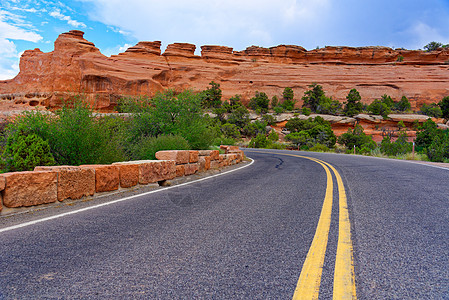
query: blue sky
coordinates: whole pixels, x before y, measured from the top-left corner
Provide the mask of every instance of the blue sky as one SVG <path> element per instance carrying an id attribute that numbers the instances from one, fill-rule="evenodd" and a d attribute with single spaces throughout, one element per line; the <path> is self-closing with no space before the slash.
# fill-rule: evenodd
<path id="1" fill-rule="evenodd" d="M 117 54 L 140 41 L 162 40 L 162 50 L 171 42 L 186 42 L 196 44 L 198 54 L 200 45 L 223 45 L 232 47 L 236 50 L 242 50 L 251 45 L 269 47 L 284 44 L 300 45 L 308 49 L 327 46 L 387 46 L 395 48 L 420 49 L 429 42 L 436 41 L 449 44 L 449 0 L 260 0 L 195 0 L 191 1 L 179 0 L 70 0 L 66 1 L 50 0 L 0 0 L 0 80 L 12 78 L 19 72 L 18 61 L 23 50 L 38 48 L 45 52 L 52 51 L 54 41 L 60 33 L 75 29 L 85 31 L 84 37 L 95 44 L 105 55 Z"/>

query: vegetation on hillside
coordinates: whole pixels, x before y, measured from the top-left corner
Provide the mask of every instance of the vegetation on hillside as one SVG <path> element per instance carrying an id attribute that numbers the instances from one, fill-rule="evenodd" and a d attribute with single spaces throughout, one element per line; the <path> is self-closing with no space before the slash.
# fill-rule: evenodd
<path id="1" fill-rule="evenodd" d="M 248 108 L 244 106 L 240 95 L 235 95 L 227 101 L 222 101 L 222 91 L 218 83 L 212 82 L 206 90 L 198 92 L 187 90 L 180 92 L 169 90 L 151 97 L 130 97 L 120 99 L 116 109 L 120 112 L 130 113 L 127 117 L 113 116 L 97 116 L 80 96 L 52 114 L 36 111 L 23 113 L 5 127 L 0 140 L 1 167 L 3 171 L 14 171 L 31 170 L 37 165 L 65 165 L 102 164 L 128 160 L 153 159 L 156 151 L 172 149 L 206 149 L 222 144 L 241 144 L 253 147 L 282 149 L 289 148 L 316 151 L 335 151 L 371 155 L 408 156 L 413 147 L 404 129 L 400 127 L 394 136 L 387 133 L 381 143 L 376 144 L 370 136 L 365 134 L 360 124 L 349 130 L 337 139 L 329 122 L 318 116 L 311 118 L 299 118 L 299 114 L 308 115 L 315 113 L 352 116 L 362 113 L 380 114 L 386 119 L 391 112 L 409 112 L 411 108 L 409 100 L 404 96 L 397 102 L 386 94 L 367 105 L 362 104 L 362 97 L 356 89 L 350 90 L 343 105 L 337 100 L 327 97 L 321 84 L 312 83 L 302 97 L 303 105 L 302 109 L 295 108 L 296 101 L 293 89 L 287 86 L 281 94 L 269 98 L 265 92 L 256 92 L 249 102 L 249 106 L 258 116 L 257 120 L 251 120 Z M 429 119 L 419 127 L 416 139 L 416 153 L 433 161 L 449 161 L 449 131 L 440 129 Z M 421 112 L 430 116 L 449 118 L 449 96 L 439 102 L 421 107 Z M 279 134 L 270 127 L 276 123 L 276 114 L 288 111 L 296 115 L 284 125 L 289 132 L 285 137 L 285 142 L 279 142 Z M 270 107 L 274 113 L 268 114 Z"/>

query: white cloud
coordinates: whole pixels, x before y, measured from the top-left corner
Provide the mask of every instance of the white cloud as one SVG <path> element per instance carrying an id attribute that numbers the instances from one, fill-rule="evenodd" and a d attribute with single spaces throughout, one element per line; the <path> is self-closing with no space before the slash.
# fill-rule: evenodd
<path id="1" fill-rule="evenodd" d="M 14 43 L 6 39 L 0 38 L 0 80 L 3 80 L 13 78 L 18 73 L 19 69 L 17 56 L 19 55 L 17 51 L 16 47 Z"/>
<path id="2" fill-rule="evenodd" d="M 425 45 L 432 41 L 441 42 L 444 44 L 449 44 L 449 36 L 443 36 L 438 29 L 427 24 L 422 22 L 418 22 L 412 26 L 409 30 L 409 34 L 410 34 L 413 40 L 414 46 L 416 46 L 412 48 L 421 48 Z"/>
<path id="3" fill-rule="evenodd" d="M 120 46 L 118 50 L 119 50 L 119 53 L 121 53 L 125 51 L 130 47 L 133 45 L 130 44 L 125 44 L 122 46 Z"/>
<path id="4" fill-rule="evenodd" d="M 330 0 L 249 0 L 245 1 L 237 0 L 220 0 L 214 1 L 206 0 L 188 1 L 182 0 L 170 1 L 148 0 L 80 0 L 94 4 L 90 13 L 90 18 L 129 33 L 138 40 L 160 40 L 167 43 L 178 42 L 186 42 L 193 43 L 198 46 L 206 44 L 218 44 L 231 46 L 239 50 L 253 44 L 261 46 L 273 46 L 273 43 L 283 43 L 286 35 L 290 35 L 290 39 L 299 32 L 308 34 L 315 28 L 320 28 L 319 24 L 325 20 L 330 6 Z"/>
<path id="5" fill-rule="evenodd" d="M 49 15 L 57 19 L 65 21 L 70 25 L 76 27 L 80 27 L 85 28 L 87 27 L 84 23 L 74 20 L 69 16 L 63 15 L 60 10 L 57 9 L 49 13 Z"/>

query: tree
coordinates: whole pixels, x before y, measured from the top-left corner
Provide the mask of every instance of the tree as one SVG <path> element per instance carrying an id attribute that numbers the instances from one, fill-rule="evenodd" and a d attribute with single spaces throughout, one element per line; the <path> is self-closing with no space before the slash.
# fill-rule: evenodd
<path id="1" fill-rule="evenodd" d="M 285 110 L 290 111 L 294 109 L 295 100 L 294 99 L 294 93 L 292 89 L 288 87 L 286 87 L 283 92 L 283 99 L 282 106 Z"/>
<path id="2" fill-rule="evenodd" d="M 209 87 L 201 93 L 201 104 L 203 108 L 217 108 L 221 106 L 222 104 L 221 97 L 222 99 L 222 92 L 220 88 L 220 84 L 216 83 L 213 81 L 208 84 L 212 86 L 210 87 Z"/>
<path id="3" fill-rule="evenodd" d="M 360 113 L 363 109 L 363 105 L 361 102 L 361 97 L 359 93 L 356 89 L 351 89 L 346 98 L 348 102 L 345 102 L 344 113 L 347 116 L 351 116 L 351 117 Z"/>
<path id="4" fill-rule="evenodd" d="M 368 111 L 376 115 L 380 115 L 384 118 L 387 118 L 391 111 L 389 106 L 381 100 L 377 99 L 375 99 L 368 107 Z"/>
<path id="5" fill-rule="evenodd" d="M 312 112 L 316 112 L 318 108 L 323 97 L 325 97 L 325 93 L 323 90 L 322 86 L 315 83 L 314 83 L 310 85 L 309 86 L 310 90 L 306 91 L 303 97 L 302 98 L 303 102 L 304 100 L 303 107 L 311 108 Z"/>
<path id="6" fill-rule="evenodd" d="M 407 97 L 406 96 L 402 96 L 401 100 L 399 102 L 395 102 L 393 107 L 395 110 L 403 112 L 411 109 L 411 105 Z"/>
<path id="7" fill-rule="evenodd" d="M 428 105 L 424 104 L 421 108 L 421 112 L 425 115 L 432 117 L 438 118 L 442 117 L 443 114 L 441 109 L 439 105 L 435 103 L 432 103 Z"/>
<path id="8" fill-rule="evenodd" d="M 346 146 L 347 150 L 352 150 L 355 145 L 357 152 L 366 152 L 369 150 L 374 150 L 377 146 L 370 135 L 365 135 L 362 125 L 356 125 L 353 130 L 349 129 L 346 133 L 342 134 L 338 139 L 338 143 Z"/>
<path id="9" fill-rule="evenodd" d="M 443 44 L 439 42 L 431 41 L 433 42 L 431 42 L 424 46 L 424 48 L 426 51 L 427 52 L 434 51 L 443 46 Z"/>
<path id="10" fill-rule="evenodd" d="M 269 104 L 269 99 L 266 93 L 256 91 L 254 97 L 250 99 L 249 105 L 251 109 L 256 110 L 261 110 L 262 113 L 264 113 L 268 112 Z"/>
<path id="11" fill-rule="evenodd" d="M 438 104 L 442 112 L 442 117 L 446 119 L 449 119 L 449 96 L 447 96 L 443 98 Z"/>
<path id="12" fill-rule="evenodd" d="M 277 96 L 276 95 L 272 97 L 271 102 L 271 108 L 273 109 L 279 105 L 279 101 Z"/>

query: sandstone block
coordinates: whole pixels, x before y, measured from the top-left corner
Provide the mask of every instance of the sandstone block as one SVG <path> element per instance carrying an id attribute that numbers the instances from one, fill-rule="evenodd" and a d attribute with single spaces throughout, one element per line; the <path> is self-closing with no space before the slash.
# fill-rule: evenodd
<path id="1" fill-rule="evenodd" d="M 128 188 L 134 186 L 136 186 L 139 182 L 139 168 L 140 170 L 139 164 L 125 163 L 120 162 L 118 163 L 114 163 L 111 165 L 115 165 L 119 167 L 120 187 L 124 188 Z"/>
<path id="2" fill-rule="evenodd" d="M 95 189 L 96 193 L 102 192 L 106 192 L 116 190 L 119 188 L 120 181 L 119 168 L 117 165 L 83 165 L 80 167 L 92 167 L 95 171 Z"/>
<path id="3" fill-rule="evenodd" d="M 222 162 L 221 162 L 217 160 L 214 160 L 210 162 L 210 169 L 218 169 L 222 167 Z"/>
<path id="4" fill-rule="evenodd" d="M 211 161 L 210 156 L 200 156 L 199 159 L 199 171 L 206 171 L 210 169 L 211 167 Z"/>
<path id="5" fill-rule="evenodd" d="M 240 149 L 239 148 L 238 146 L 222 145 L 221 144 L 220 149 L 221 149 L 225 151 L 225 154 L 227 154 L 232 151 L 236 151 Z"/>
<path id="6" fill-rule="evenodd" d="M 217 160 L 219 157 L 219 151 L 217 150 L 200 150 L 199 153 L 200 156 L 210 156 L 211 158 L 211 160 Z"/>
<path id="7" fill-rule="evenodd" d="M 95 169 L 87 167 L 67 166 L 37 166 L 33 171 L 54 171 L 58 173 L 57 184 L 57 193 L 58 201 L 62 201 L 66 199 L 79 199 L 85 196 L 92 196 L 95 192 Z"/>
<path id="8" fill-rule="evenodd" d="M 181 177 L 185 175 L 185 165 L 176 165 L 176 177 Z"/>
<path id="9" fill-rule="evenodd" d="M 139 165 L 139 183 L 142 184 L 154 183 L 159 181 L 172 179 L 176 177 L 176 166 L 175 161 L 171 160 L 148 160 L 144 161 L 138 161 Z"/>
<path id="10" fill-rule="evenodd" d="M 178 164 L 185 164 L 189 163 L 190 157 L 190 151 L 188 150 L 167 150 L 165 151 L 157 151 L 155 155 L 158 160 L 173 160 Z"/>
<path id="11" fill-rule="evenodd" d="M 185 173 L 186 177 L 188 175 L 196 174 L 194 173 L 198 172 L 199 168 L 199 164 L 197 163 L 191 163 L 193 164 L 189 164 L 185 165 Z"/>
<path id="12" fill-rule="evenodd" d="M 6 182 L 5 177 L 0 175 L 0 191 L 4 190 L 6 185 Z"/>
<path id="13" fill-rule="evenodd" d="M 27 171 L 25 172 L 18 172 L 6 173 L 2 175 L 5 179 L 6 183 L 5 189 L 2 191 L 3 199 L 3 205 L 10 208 L 30 206 L 49 203 L 53 203 L 57 201 L 57 172 L 51 171 Z"/>
<path id="14" fill-rule="evenodd" d="M 198 151 L 194 150 L 190 150 L 192 151 L 189 151 L 189 163 L 194 163 L 198 162 L 199 158 L 199 155 Z"/>

